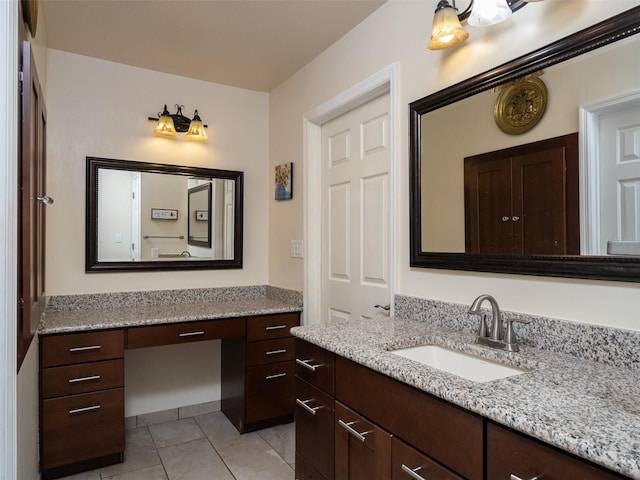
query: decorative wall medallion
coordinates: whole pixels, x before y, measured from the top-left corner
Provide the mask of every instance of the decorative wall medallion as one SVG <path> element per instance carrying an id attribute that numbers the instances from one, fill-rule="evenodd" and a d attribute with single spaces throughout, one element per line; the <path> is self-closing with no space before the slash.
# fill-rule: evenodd
<path id="1" fill-rule="evenodd" d="M 523 134 L 533 128 L 541 119 L 546 109 L 547 101 L 547 90 L 543 81 L 538 78 L 529 78 L 510 86 L 501 91 L 496 102 L 494 110 L 494 118 L 498 126 L 503 132 L 513 135 Z"/>

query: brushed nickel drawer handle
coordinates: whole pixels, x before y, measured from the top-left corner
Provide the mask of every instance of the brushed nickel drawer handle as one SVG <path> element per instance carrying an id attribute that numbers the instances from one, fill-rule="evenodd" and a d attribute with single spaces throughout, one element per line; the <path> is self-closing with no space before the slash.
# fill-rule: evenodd
<path id="1" fill-rule="evenodd" d="M 276 350 L 273 350 L 265 352 L 266 355 L 272 355 L 285 353 L 288 351 L 285 349 L 280 349 Z"/>
<path id="2" fill-rule="evenodd" d="M 277 330 L 279 330 L 287 328 L 287 325 L 277 325 L 273 326 L 269 326 L 265 328 L 266 331 Z"/>
<path id="3" fill-rule="evenodd" d="M 93 346 L 75 347 L 69 348 L 69 352 L 78 352 L 96 350 L 102 349 L 100 345 L 91 345 Z"/>
<path id="4" fill-rule="evenodd" d="M 189 332 L 179 333 L 179 337 L 183 337 L 200 336 L 205 334 L 205 332 L 203 331 L 196 331 L 194 332 Z"/>
<path id="5" fill-rule="evenodd" d="M 306 360 L 304 360 L 296 359 L 296 363 L 314 372 L 323 364 L 313 365 L 308 364 L 312 361 L 312 359 Z"/>
<path id="6" fill-rule="evenodd" d="M 525 480 L 513 474 L 510 475 L 510 480 Z M 543 477 L 543 475 L 539 475 L 541 476 L 535 476 L 529 479 L 530 480 L 541 480 Z"/>
<path id="7" fill-rule="evenodd" d="M 69 384 L 84 382 L 98 380 L 100 380 L 101 376 L 99 375 L 93 375 L 89 376 L 70 379 L 68 381 Z"/>
<path id="8" fill-rule="evenodd" d="M 344 422 L 342 419 L 337 422 L 352 435 L 362 442 L 365 442 L 366 440 L 365 436 L 373 431 L 358 432 L 351 426 L 357 423 L 357 421 L 348 422 Z"/>
<path id="9" fill-rule="evenodd" d="M 268 380 L 279 378 L 287 376 L 287 373 L 277 373 L 279 374 L 274 374 L 265 376 L 265 379 Z"/>
<path id="10" fill-rule="evenodd" d="M 95 405 L 87 407 L 86 407 L 69 410 L 69 414 L 74 414 L 86 412 L 90 411 L 99 410 L 101 407 L 101 405 Z"/>
<path id="11" fill-rule="evenodd" d="M 406 473 L 412 478 L 416 480 L 426 480 L 426 479 L 417 473 L 415 472 L 417 472 L 423 468 L 422 466 L 414 469 L 412 469 L 404 464 L 402 464 L 401 467 L 402 471 Z"/>
<path id="12" fill-rule="evenodd" d="M 308 406 L 309 401 L 310 402 L 314 400 L 313 399 L 301 400 L 297 398 L 296 399 L 296 403 L 302 407 L 308 412 L 314 416 L 316 415 L 318 410 L 322 408 L 322 406 L 312 407 Z"/>

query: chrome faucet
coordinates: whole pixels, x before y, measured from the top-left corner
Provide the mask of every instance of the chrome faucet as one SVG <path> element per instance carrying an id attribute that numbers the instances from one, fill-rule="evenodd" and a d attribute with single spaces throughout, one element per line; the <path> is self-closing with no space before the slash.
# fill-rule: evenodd
<path id="1" fill-rule="evenodd" d="M 513 322 L 529 323 L 529 320 L 521 319 L 507 319 L 507 325 L 505 327 L 497 301 L 490 295 L 484 294 L 477 297 L 472 303 L 468 311 L 469 314 L 477 315 L 481 317 L 481 322 L 476 341 L 476 343 L 498 349 L 514 352 L 520 351 L 517 342 L 515 332 L 513 328 Z M 481 311 L 481 306 L 485 300 L 490 303 L 492 312 L 492 318 L 490 334 L 487 334 L 487 315 Z"/>
<path id="2" fill-rule="evenodd" d="M 492 318 L 490 339 L 494 341 L 501 341 L 504 337 L 504 331 L 501 313 L 497 301 L 490 295 L 484 294 L 477 297 L 473 302 L 468 311 L 469 314 L 481 316 L 481 321 L 482 321 L 479 333 L 479 337 L 486 338 L 486 316 L 480 311 L 481 306 L 485 300 L 490 303 L 492 311 Z"/>

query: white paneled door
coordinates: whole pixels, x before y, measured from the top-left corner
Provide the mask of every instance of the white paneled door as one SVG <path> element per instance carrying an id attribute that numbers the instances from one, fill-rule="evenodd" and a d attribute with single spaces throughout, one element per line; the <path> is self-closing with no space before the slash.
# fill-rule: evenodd
<path id="1" fill-rule="evenodd" d="M 385 94 L 323 125 L 322 132 L 322 278 L 321 310 L 323 322 L 332 322 L 371 318 L 382 311 L 374 305 L 387 305 L 390 301 L 389 277 L 390 241 L 390 200 L 389 95 Z"/>
<path id="2" fill-rule="evenodd" d="M 640 106 L 636 105 L 600 116 L 600 163 L 601 251 L 606 252 L 607 241 L 640 242 Z"/>

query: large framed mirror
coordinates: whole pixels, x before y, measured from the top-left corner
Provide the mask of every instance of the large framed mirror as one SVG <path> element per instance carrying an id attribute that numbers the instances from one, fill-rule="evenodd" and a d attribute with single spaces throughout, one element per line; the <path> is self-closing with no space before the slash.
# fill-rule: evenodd
<path id="1" fill-rule="evenodd" d="M 243 172 L 92 157 L 86 157 L 86 245 L 85 268 L 87 272 L 113 272 L 146 270 L 231 269 L 242 269 L 243 247 Z"/>
<path id="2" fill-rule="evenodd" d="M 624 188 L 619 188 L 609 203 L 617 203 L 618 211 L 609 211 L 599 181 L 598 144 L 593 129 L 601 128 L 600 115 L 615 110 L 625 102 L 628 107 L 640 109 L 640 64 L 635 59 L 640 51 L 640 14 L 640 6 L 625 12 L 514 60 L 411 103 L 410 112 L 410 266 L 415 267 L 640 282 L 640 121 L 630 122 L 627 145 L 632 173 Z M 515 84 L 531 77 L 543 80 L 548 90 L 548 105 L 542 120 L 528 132 L 516 135 L 501 131 L 493 117 L 499 95 Z M 491 191 L 497 221 L 509 226 L 513 251 L 477 238 L 488 230 L 476 226 L 480 209 L 474 198 L 486 193 L 492 184 L 504 186 L 510 178 L 514 183 L 511 193 L 498 197 Z M 530 201 L 534 208 L 550 215 L 542 207 L 543 203 L 559 208 L 563 216 L 559 222 L 538 218 L 538 226 L 527 231 L 521 224 L 521 213 L 500 209 L 514 197 L 523 203 L 524 188 L 544 195 L 543 200 Z M 533 175 L 530 182 L 519 176 L 533 151 L 546 148 L 541 145 L 553 145 L 563 163 L 556 169 L 562 179 L 557 196 L 549 193 L 548 186 L 556 183 L 546 176 L 553 168 L 542 168 L 546 173 Z M 540 230 L 554 232 L 545 246 L 523 246 L 522 241 L 536 239 Z M 498 157 L 509 158 L 507 173 L 483 174 L 489 170 L 493 171 Z M 627 232 L 610 219 L 627 216 Z M 479 170 L 488 180 L 474 191 L 472 185 L 481 185 Z"/>

